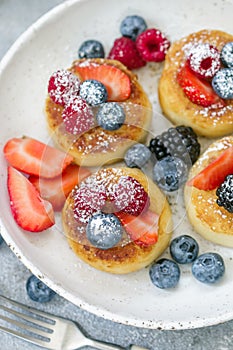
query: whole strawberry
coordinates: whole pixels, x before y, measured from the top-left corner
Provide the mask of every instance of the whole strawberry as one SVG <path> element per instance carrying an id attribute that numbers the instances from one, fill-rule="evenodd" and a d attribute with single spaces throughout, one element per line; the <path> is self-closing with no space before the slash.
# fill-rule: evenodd
<path id="1" fill-rule="evenodd" d="M 131 39 L 126 37 L 122 37 L 115 40 L 112 48 L 109 53 L 108 58 L 120 61 L 123 64 L 129 69 L 135 69 L 140 68 L 146 65 L 146 62 L 142 59 L 137 50 L 135 42 Z"/>

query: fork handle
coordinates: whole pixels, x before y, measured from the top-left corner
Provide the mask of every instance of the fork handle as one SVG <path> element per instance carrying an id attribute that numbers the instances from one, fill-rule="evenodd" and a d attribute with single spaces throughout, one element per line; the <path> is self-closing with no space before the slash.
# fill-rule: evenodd
<path id="1" fill-rule="evenodd" d="M 95 349 L 104 350 L 148 350 L 148 348 L 143 348 L 136 345 L 132 345 L 126 348 L 123 348 L 120 346 L 108 343 L 103 342 L 101 341 L 88 338 L 88 342 L 84 345 L 88 345 L 97 348 Z"/>

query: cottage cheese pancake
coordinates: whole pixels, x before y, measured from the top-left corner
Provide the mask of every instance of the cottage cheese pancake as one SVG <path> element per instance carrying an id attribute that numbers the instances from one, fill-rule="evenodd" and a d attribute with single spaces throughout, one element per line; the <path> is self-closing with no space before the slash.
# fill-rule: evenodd
<path id="1" fill-rule="evenodd" d="M 159 82 L 159 98 L 162 110 L 165 115 L 173 124 L 177 125 L 184 124 L 192 127 L 197 134 L 211 138 L 223 136 L 233 132 L 233 104 L 232 99 L 227 99 L 223 100 L 218 97 L 212 88 L 211 84 L 211 80 L 218 69 L 223 67 L 223 63 L 216 59 L 225 44 L 233 41 L 233 36 L 227 33 L 217 30 L 201 30 L 177 41 L 172 44 L 166 56 L 164 69 Z M 207 77 L 199 76 L 205 71 L 200 66 L 201 58 L 204 54 L 209 55 L 203 62 L 207 65 L 207 61 L 214 63 L 207 72 Z M 192 68 L 197 70 L 197 74 L 193 74 L 189 68 L 185 67 L 188 60 Z M 192 58 L 195 64 L 190 63 L 190 52 L 193 52 Z M 203 53 L 203 48 L 207 48 L 205 53 Z M 184 71 L 183 77 L 182 70 Z"/>
<path id="2" fill-rule="evenodd" d="M 201 185 L 201 181 L 198 181 L 192 180 L 186 184 L 184 193 L 187 213 L 191 223 L 197 232 L 207 239 L 218 244 L 225 246 L 233 247 L 233 213 L 230 212 L 223 207 L 218 205 L 216 192 L 217 188 L 213 185 L 214 189 L 206 190 L 200 189 Z M 210 171 L 214 171 L 212 167 L 207 169 L 207 167 L 211 164 L 220 167 L 218 174 L 223 175 L 224 179 L 226 174 L 232 174 L 233 162 L 233 136 L 229 136 L 215 142 L 206 150 L 194 165 L 190 172 L 189 179 L 193 179 L 205 169 Z M 218 176 L 214 176 L 214 172 L 213 173 L 210 178 L 212 182 Z M 206 171 L 205 175 L 205 179 L 208 179 L 208 175 Z M 223 163 L 219 164 L 218 158 Z M 205 186 L 207 189 L 207 180 Z M 227 165 L 226 162 L 230 159 Z"/>
<path id="3" fill-rule="evenodd" d="M 105 59 L 84 59 L 75 61 L 69 70 L 80 78 L 81 81 L 91 77 L 86 68 L 89 67 L 93 68 L 101 66 L 108 67 L 115 67 L 129 78 L 130 95 L 118 102 L 124 110 L 126 116 L 124 124 L 118 130 L 106 130 L 101 127 L 94 124 L 87 130 L 77 135 L 68 134 L 65 130 L 62 115 L 64 107 L 56 103 L 48 96 L 45 108 L 48 126 L 51 136 L 58 146 L 73 156 L 77 164 L 85 166 L 95 166 L 117 162 L 122 159 L 127 149 L 136 142 L 143 142 L 147 135 L 150 124 L 152 108 L 149 100 L 138 80 L 136 75 L 130 71 L 118 61 Z M 108 92 L 113 93 L 111 85 L 114 80 L 114 76 L 108 87 Z M 99 107 L 93 107 L 94 115 Z M 84 77 L 87 73 L 89 77 Z M 98 77 L 96 78 L 105 79 L 102 77 Z M 112 100 L 114 101 L 114 95 Z"/>
<path id="4" fill-rule="evenodd" d="M 164 195 L 153 182 L 149 179 L 138 169 L 122 168 L 107 168 L 99 171 L 85 180 L 86 191 L 91 188 L 94 197 L 93 188 L 99 188 L 98 199 L 103 195 L 103 186 L 107 192 L 108 199 L 102 207 L 102 211 L 107 212 L 114 212 L 123 224 L 123 233 L 121 241 L 114 246 L 108 249 L 100 249 L 89 242 L 87 238 L 87 221 L 91 219 L 85 220 L 85 216 L 88 210 L 85 200 L 85 208 L 86 212 L 83 211 L 84 203 L 80 202 L 77 209 L 77 193 L 80 193 L 81 186 L 74 189 L 67 199 L 62 214 L 63 225 L 66 236 L 70 245 L 77 256 L 84 261 L 97 269 L 107 272 L 118 274 L 122 274 L 132 272 L 140 269 L 146 266 L 159 257 L 167 247 L 171 238 L 172 222 L 170 207 Z M 139 202 L 143 199 L 137 193 L 137 198 L 133 200 L 129 206 L 124 208 L 119 208 L 119 202 L 120 198 L 124 198 L 124 204 L 129 200 L 128 193 L 133 196 L 135 192 L 131 190 L 132 186 L 127 186 L 127 193 L 120 192 L 115 203 L 120 211 L 114 211 L 110 199 L 114 198 L 114 192 L 118 185 L 130 180 L 131 185 L 136 182 L 148 196 L 148 200 L 142 213 L 134 217 L 129 226 L 125 225 L 132 217 L 129 213 L 131 209 L 136 210 L 135 203 Z M 137 236 L 137 229 L 138 225 L 142 229 L 146 228 L 144 237 Z M 95 204 L 100 201 L 95 198 Z M 80 219 L 76 219 L 81 212 Z M 88 201 L 92 201 L 89 197 Z"/>

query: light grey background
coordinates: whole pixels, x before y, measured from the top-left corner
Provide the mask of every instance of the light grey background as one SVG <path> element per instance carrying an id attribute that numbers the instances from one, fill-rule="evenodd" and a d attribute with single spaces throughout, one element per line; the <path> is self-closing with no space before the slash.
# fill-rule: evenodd
<path id="1" fill-rule="evenodd" d="M 141 329 L 114 323 L 97 317 L 80 309 L 57 295 L 51 302 L 43 305 L 31 302 L 26 294 L 25 285 L 27 279 L 30 275 L 30 271 L 18 260 L 5 243 L 0 248 L 0 292 L 17 300 L 53 313 L 67 317 L 79 321 L 92 337 L 111 342 L 115 342 L 123 347 L 133 343 L 146 347 L 152 350 L 222 350 L 233 349 L 233 320 L 220 325 L 198 329 L 178 331 L 165 331 Z M 64 2 L 61 0 L 0 0 L 0 59 L 16 39 L 31 24 L 39 17 L 58 4 Z M 0 332 L 0 350 L 35 350 L 39 348 L 6 334 Z"/>

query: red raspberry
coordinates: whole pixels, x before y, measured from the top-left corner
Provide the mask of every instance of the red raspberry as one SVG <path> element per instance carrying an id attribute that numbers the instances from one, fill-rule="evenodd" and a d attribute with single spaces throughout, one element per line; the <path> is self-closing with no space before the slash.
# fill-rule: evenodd
<path id="1" fill-rule="evenodd" d="M 78 98 L 77 97 L 74 101 L 65 107 L 62 113 L 62 116 L 66 131 L 74 135 L 78 135 L 91 129 L 95 125 L 93 112 L 91 108 L 84 99 Z"/>
<path id="2" fill-rule="evenodd" d="M 138 51 L 142 58 L 143 59 L 148 62 L 160 62 L 164 60 L 168 49 L 170 47 L 170 43 L 166 37 L 157 29 L 148 29 L 140 34 L 137 38 L 136 41 L 136 46 Z"/>
<path id="3" fill-rule="evenodd" d="M 105 188 L 103 185 L 95 184 L 94 181 L 86 181 L 81 184 L 79 188 L 77 188 L 74 197 L 74 215 L 75 219 L 82 223 L 87 224 L 89 220 L 92 215 L 98 212 L 102 209 L 106 202 L 107 196 L 106 198 Z"/>
<path id="4" fill-rule="evenodd" d="M 58 70 L 50 77 L 48 85 L 48 92 L 50 97 L 54 102 L 63 106 L 67 104 L 73 99 L 77 97 L 79 90 L 80 82 L 77 76 L 66 70 Z"/>
<path id="5" fill-rule="evenodd" d="M 220 69 L 221 65 L 220 57 L 220 53 L 217 48 L 207 43 L 203 44 L 200 44 L 196 45 L 190 50 L 188 59 L 187 61 L 191 69 L 195 74 L 201 78 L 207 79 L 211 79 L 217 72 Z"/>
<path id="6" fill-rule="evenodd" d="M 117 60 L 124 64 L 128 69 L 136 69 L 142 67 L 146 65 L 146 63 L 140 56 L 137 50 L 135 42 L 131 39 L 126 37 L 122 37 L 115 40 L 112 48 L 107 58 Z"/>
<path id="7" fill-rule="evenodd" d="M 119 180 L 114 189 L 112 196 L 113 201 L 116 208 L 120 211 L 136 216 L 140 215 L 144 211 L 148 209 L 149 205 L 149 197 L 147 193 L 144 189 L 142 185 L 135 179 L 129 176 L 122 176 Z"/>

